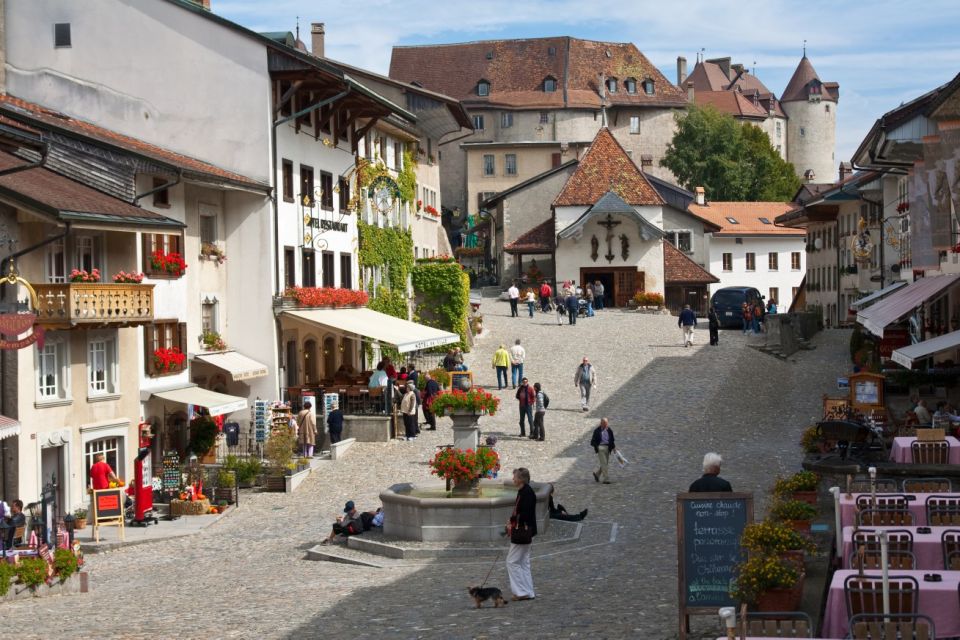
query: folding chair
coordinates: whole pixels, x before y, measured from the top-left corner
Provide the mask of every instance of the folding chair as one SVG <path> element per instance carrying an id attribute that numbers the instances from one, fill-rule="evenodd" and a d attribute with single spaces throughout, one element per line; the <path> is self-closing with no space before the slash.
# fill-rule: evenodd
<path id="1" fill-rule="evenodd" d="M 872 551 L 856 552 L 851 553 L 849 565 L 852 569 L 856 569 L 873 570 L 882 568 L 882 556 L 880 550 Z M 913 552 L 901 551 L 888 551 L 887 558 L 888 569 L 895 570 L 912 570 L 916 568 L 916 560 Z"/>
<path id="2" fill-rule="evenodd" d="M 948 441 L 945 440 L 941 441 L 915 441 L 911 443 L 912 461 L 915 464 L 948 464 L 950 445 Z"/>
<path id="3" fill-rule="evenodd" d="M 938 496 L 934 495 L 927 498 L 926 503 L 927 523 L 931 526 L 945 526 L 960 525 L 960 497 L 942 496 Z"/>
<path id="4" fill-rule="evenodd" d="M 907 510 L 895 509 L 866 509 L 857 513 L 858 526 L 914 526 L 914 517 L 912 513 Z"/>
<path id="5" fill-rule="evenodd" d="M 949 492 L 953 492 L 952 481 L 948 478 L 917 478 L 913 479 L 905 479 L 903 482 L 903 491 L 906 493 L 926 493 Z"/>
<path id="6" fill-rule="evenodd" d="M 941 537 L 941 543 L 944 562 L 944 568 L 947 570 L 960 569 L 960 567 L 951 567 L 951 555 L 960 554 L 960 529 L 949 529 L 942 532 Z"/>
<path id="7" fill-rule="evenodd" d="M 852 617 L 863 614 L 883 614 L 883 590 L 882 577 L 875 575 L 866 576 L 852 575 L 846 578 L 844 582 L 844 592 L 848 616 Z M 890 610 L 890 614 L 917 614 L 919 587 L 917 579 L 913 577 L 892 575 L 888 577 Z"/>
<path id="8" fill-rule="evenodd" d="M 854 640 L 936 640 L 934 621 L 930 617 L 923 614 L 900 614 L 887 616 L 872 614 L 860 614 L 852 617 L 849 623 L 850 631 L 848 637 Z"/>
<path id="9" fill-rule="evenodd" d="M 880 541 L 879 532 L 875 530 L 865 529 L 856 529 L 852 535 L 852 547 L 855 552 L 862 547 L 868 552 L 880 552 Z M 904 529 L 900 530 L 892 529 L 887 531 L 888 543 L 888 551 L 894 551 L 913 552 L 914 539 L 912 531 Z"/>
<path id="10" fill-rule="evenodd" d="M 760 613 L 746 613 L 747 636 L 763 637 L 812 638 L 813 626 L 810 616 L 803 612 L 764 612 Z"/>

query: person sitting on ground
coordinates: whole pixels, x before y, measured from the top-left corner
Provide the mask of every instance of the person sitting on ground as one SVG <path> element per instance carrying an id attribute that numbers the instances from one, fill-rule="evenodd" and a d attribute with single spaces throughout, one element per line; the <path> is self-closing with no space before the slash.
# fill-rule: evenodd
<path id="1" fill-rule="evenodd" d="M 581 521 L 588 515 L 588 510 L 584 509 L 576 515 L 570 515 L 562 504 L 555 504 L 553 498 L 555 490 L 554 485 L 551 483 L 548 501 L 549 517 L 553 519 L 575 522 Z"/>
<path id="2" fill-rule="evenodd" d="M 706 493 L 713 492 L 733 492 L 731 484 L 726 480 L 719 477 L 722 461 L 721 455 L 711 452 L 705 455 L 703 461 L 703 476 L 691 484 L 688 491 L 692 493 L 702 492 Z"/>
<path id="3" fill-rule="evenodd" d="M 347 537 L 354 535 L 359 535 L 363 533 L 364 527 L 360 512 L 357 511 L 353 500 L 346 502 L 343 516 L 337 516 L 336 522 L 332 526 L 332 530 L 329 536 L 323 540 L 321 544 L 328 544 L 334 542 L 345 542 Z"/>
<path id="4" fill-rule="evenodd" d="M 362 522 L 364 532 L 370 531 L 373 528 L 381 528 L 383 525 L 383 521 L 384 517 L 382 507 L 378 507 L 375 511 L 366 511 L 359 514 Z"/>

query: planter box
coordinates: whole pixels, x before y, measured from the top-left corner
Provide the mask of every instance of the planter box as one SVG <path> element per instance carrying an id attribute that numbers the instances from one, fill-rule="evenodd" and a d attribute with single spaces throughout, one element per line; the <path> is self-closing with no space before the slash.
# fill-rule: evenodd
<path id="1" fill-rule="evenodd" d="M 796 585 L 791 588 L 780 588 L 772 589 L 757 596 L 756 610 L 759 612 L 790 612 L 799 610 L 803 591 L 804 576 L 802 574 Z"/>
<path id="2" fill-rule="evenodd" d="M 237 488 L 216 488 L 214 494 L 214 502 L 218 504 L 222 501 L 226 501 L 230 504 L 236 503 L 237 499 Z"/>
<path id="3" fill-rule="evenodd" d="M 311 469 L 308 465 L 306 468 L 291 475 L 284 476 L 284 491 L 287 493 L 291 493 L 298 488 L 311 472 Z"/>
<path id="4" fill-rule="evenodd" d="M 805 533 L 809 533 L 811 529 L 811 520 L 786 520 L 785 523 L 798 532 Z"/>
<path id="5" fill-rule="evenodd" d="M 269 474 L 264 476 L 263 481 L 263 487 L 266 491 L 279 492 L 286 491 L 286 476 L 281 476 Z"/>
<path id="6" fill-rule="evenodd" d="M 799 501 L 804 502 L 808 504 L 815 505 L 817 504 L 817 491 L 813 490 L 814 491 L 797 491 L 793 493 L 793 499 Z"/>
<path id="7" fill-rule="evenodd" d="M 177 516 L 202 515 L 207 513 L 211 505 L 208 499 L 198 500 L 194 501 L 173 499 L 170 503 L 170 516 Z"/>
<path id="8" fill-rule="evenodd" d="M 0 598 L 0 602 L 7 602 L 24 599 L 57 595 L 68 595 L 89 592 L 89 586 L 88 573 L 82 571 L 73 575 L 62 584 L 55 577 L 53 585 L 41 585 L 34 592 L 18 582 L 14 578 L 6 595 Z"/>

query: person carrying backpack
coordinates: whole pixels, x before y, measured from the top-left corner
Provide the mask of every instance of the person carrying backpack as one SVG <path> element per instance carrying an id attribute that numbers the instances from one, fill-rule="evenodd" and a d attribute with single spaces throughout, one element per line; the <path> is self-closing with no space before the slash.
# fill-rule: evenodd
<path id="1" fill-rule="evenodd" d="M 535 396 L 535 410 L 533 426 L 532 425 L 530 438 L 536 440 L 541 441 L 545 441 L 544 421 L 545 413 L 550 401 L 548 396 L 542 389 L 541 384 L 538 382 L 534 384 Z"/>

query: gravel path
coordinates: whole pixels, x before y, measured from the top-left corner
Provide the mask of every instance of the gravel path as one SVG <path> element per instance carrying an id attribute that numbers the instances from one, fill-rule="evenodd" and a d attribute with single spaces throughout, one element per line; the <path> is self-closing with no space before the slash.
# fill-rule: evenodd
<path id="1" fill-rule="evenodd" d="M 473 610 L 465 588 L 482 580 L 488 561 L 416 564 L 378 569 L 304 560 L 304 550 L 319 542 L 345 501 L 354 498 L 361 507 L 376 506 L 380 489 L 394 482 L 428 478 L 427 459 L 438 445 L 452 441 L 448 420 L 440 419 L 438 432 L 425 432 L 417 441 L 354 445 L 345 459 L 315 472 L 295 494 L 254 494 L 244 498 L 242 508 L 197 535 L 88 557 L 94 590 L 90 594 L 2 604 L 5 621 L 17 628 L 17 638 L 85 637 L 110 638 L 306 638 L 345 635 L 362 638 L 493 638 L 506 637 L 675 638 L 677 625 L 675 494 L 699 476 L 702 454 L 713 449 L 725 456 L 724 475 L 738 491 L 757 491 L 756 513 L 765 512 L 763 495 L 777 473 L 799 469 L 798 435 L 818 412 L 821 393 L 830 392 L 844 370 L 848 331 L 826 332 L 813 339 L 817 350 L 798 354 L 793 362 L 782 362 L 745 346 L 756 339 L 731 331 L 721 333 L 721 347 L 708 347 L 705 328 L 697 331 L 695 347 L 683 349 L 675 318 L 609 310 L 575 325 L 558 327 L 551 316 L 511 319 L 507 304 L 484 300 L 486 334 L 468 357 L 482 386 L 497 386 L 490 359 L 498 344 L 521 338 L 527 352 L 526 376 L 543 384 L 551 399 L 543 444 L 520 438 L 513 390 L 502 391 L 502 412 L 481 422 L 484 433 L 497 433 L 504 470 L 526 465 L 536 480 L 556 482 L 559 498 L 571 511 L 591 510 L 576 550 L 544 547 L 532 560 L 537 599 L 496 610 Z M 609 416 L 620 449 L 632 462 L 623 470 L 613 468 L 611 485 L 596 484 L 589 473 L 595 459 L 587 441 L 600 416 Z M 600 374 L 598 394 L 589 413 L 580 412 L 573 369 L 588 354 Z M 705 638 L 719 635 L 716 619 L 695 619 L 694 629 Z M 488 582 L 508 592 L 508 581 L 501 561 Z M 611 523 L 617 523 L 617 541 L 609 543 Z"/>

